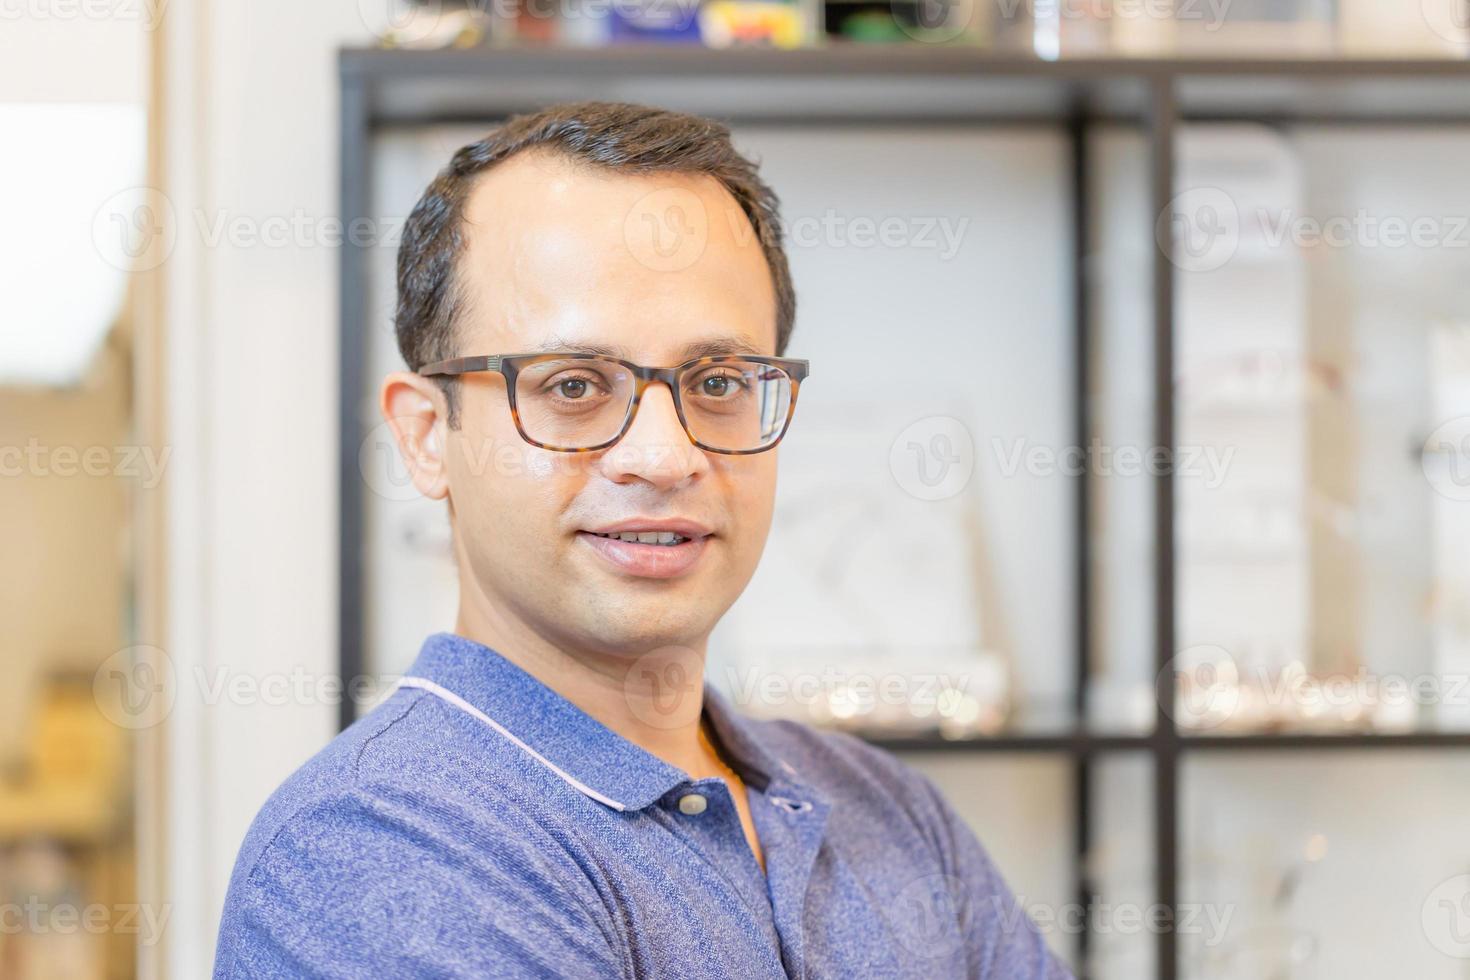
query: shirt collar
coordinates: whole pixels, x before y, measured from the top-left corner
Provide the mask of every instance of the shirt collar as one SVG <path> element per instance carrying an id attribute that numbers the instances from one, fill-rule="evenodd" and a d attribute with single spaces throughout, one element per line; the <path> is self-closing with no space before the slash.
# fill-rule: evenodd
<path id="1" fill-rule="evenodd" d="M 495 650 L 456 634 L 443 632 L 428 636 L 402 684 L 421 687 L 479 718 L 524 749 L 534 762 L 545 765 L 586 795 L 615 809 L 640 810 L 691 778 L 687 772 L 669 764 L 610 729 Z M 764 790 L 773 780 L 789 786 L 796 773 L 761 740 L 756 726 L 737 714 L 723 696 L 706 683 L 704 687 L 704 710 L 736 770 L 753 785 Z"/>
<path id="2" fill-rule="evenodd" d="M 773 751 L 767 740 L 762 738 L 759 726 L 737 713 L 725 696 L 707 682 L 704 685 L 704 711 L 720 741 L 721 747 L 743 780 L 763 790 L 776 781 L 789 786 L 799 776 L 793 767 Z"/>

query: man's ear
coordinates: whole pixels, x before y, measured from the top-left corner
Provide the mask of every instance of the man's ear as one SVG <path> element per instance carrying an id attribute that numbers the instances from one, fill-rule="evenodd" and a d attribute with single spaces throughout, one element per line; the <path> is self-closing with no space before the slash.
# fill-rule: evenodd
<path id="1" fill-rule="evenodd" d="M 415 373 L 393 372 L 385 377 L 380 390 L 380 411 L 393 435 L 400 455 L 417 490 L 427 498 L 439 500 L 448 494 L 447 453 L 447 423 L 444 391 L 434 382 Z"/>

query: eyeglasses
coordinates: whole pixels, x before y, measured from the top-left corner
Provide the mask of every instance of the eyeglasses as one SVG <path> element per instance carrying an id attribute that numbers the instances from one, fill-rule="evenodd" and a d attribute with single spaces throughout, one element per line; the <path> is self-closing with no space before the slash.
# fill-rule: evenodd
<path id="1" fill-rule="evenodd" d="M 697 358 L 674 367 L 649 367 L 603 355 L 565 352 L 462 357 L 426 364 L 416 372 L 425 376 L 453 376 L 479 372 L 497 372 L 505 378 L 510 410 L 521 437 L 534 446 L 558 452 L 589 452 L 615 444 L 629 429 L 646 388 L 656 381 L 669 386 L 677 415 L 692 443 L 708 451 L 736 455 L 761 452 L 776 446 L 789 426 L 801 382 L 809 374 L 807 360 L 753 355 L 719 355 Z"/>

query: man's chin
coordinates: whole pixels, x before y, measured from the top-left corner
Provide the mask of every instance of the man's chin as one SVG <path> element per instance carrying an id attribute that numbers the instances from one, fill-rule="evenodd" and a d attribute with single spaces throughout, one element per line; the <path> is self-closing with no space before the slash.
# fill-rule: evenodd
<path id="1" fill-rule="evenodd" d="M 711 593 L 695 588 L 691 582 L 687 591 L 682 587 L 672 593 L 666 589 L 656 594 L 637 587 L 611 586 L 595 581 L 583 581 L 576 590 L 562 599 L 569 621 L 563 620 L 569 632 L 581 637 L 584 645 L 610 658 L 635 659 L 661 649 L 703 649 L 706 639 L 719 619 L 724 607 L 713 605 Z"/>
<path id="2" fill-rule="evenodd" d="M 640 656 L 655 649 L 679 647 L 701 647 L 713 625 L 715 619 L 705 614 L 703 609 L 645 609 L 637 604 L 630 604 L 616 611 L 614 619 L 585 624 L 586 628 L 604 649 L 621 655 Z"/>

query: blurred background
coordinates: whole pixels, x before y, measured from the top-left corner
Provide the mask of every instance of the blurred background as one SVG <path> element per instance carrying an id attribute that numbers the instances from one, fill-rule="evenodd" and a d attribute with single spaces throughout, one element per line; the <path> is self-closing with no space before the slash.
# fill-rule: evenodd
<path id="1" fill-rule="evenodd" d="M 723 118 L 782 198 L 799 312 L 790 354 L 814 362 L 783 457 L 776 522 L 761 570 L 714 637 L 708 677 L 750 713 L 846 728 L 893 750 L 934 778 L 970 821 L 1053 946 L 1083 978 L 1470 978 L 1470 246 L 1470 5 L 1464 0 L 388 0 L 18 0 L 0 4 L 0 640 L 0 979 L 207 976 L 227 877 L 251 816 L 280 781 L 390 688 L 429 631 L 452 628 L 456 585 L 442 509 L 417 497 L 371 407 L 374 378 L 398 365 L 391 324 L 396 236 L 423 187 L 454 151 L 512 113 L 581 97 L 649 102 Z M 870 383 L 850 383 L 925 352 L 932 361 Z"/>

